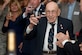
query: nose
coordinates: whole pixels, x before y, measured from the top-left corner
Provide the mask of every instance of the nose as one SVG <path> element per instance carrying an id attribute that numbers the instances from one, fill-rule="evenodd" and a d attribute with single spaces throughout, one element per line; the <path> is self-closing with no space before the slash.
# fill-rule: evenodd
<path id="1" fill-rule="evenodd" d="M 49 16 L 52 16 L 53 15 L 51 11 L 49 14 Z"/>

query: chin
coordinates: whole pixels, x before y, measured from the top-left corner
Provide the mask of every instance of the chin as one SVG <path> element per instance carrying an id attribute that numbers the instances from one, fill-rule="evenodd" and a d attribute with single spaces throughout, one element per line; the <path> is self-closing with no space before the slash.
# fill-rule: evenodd
<path id="1" fill-rule="evenodd" d="M 53 23 L 55 21 L 50 21 L 48 22 Z"/>

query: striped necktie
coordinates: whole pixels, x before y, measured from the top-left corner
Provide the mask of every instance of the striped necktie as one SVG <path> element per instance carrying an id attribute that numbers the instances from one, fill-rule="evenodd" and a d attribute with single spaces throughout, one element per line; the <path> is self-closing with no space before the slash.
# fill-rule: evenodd
<path id="1" fill-rule="evenodd" d="M 48 46 L 49 50 L 52 50 L 53 48 L 53 42 L 54 30 L 54 25 L 56 25 L 51 23 L 50 22 L 51 26 L 49 33 L 48 42 Z"/>

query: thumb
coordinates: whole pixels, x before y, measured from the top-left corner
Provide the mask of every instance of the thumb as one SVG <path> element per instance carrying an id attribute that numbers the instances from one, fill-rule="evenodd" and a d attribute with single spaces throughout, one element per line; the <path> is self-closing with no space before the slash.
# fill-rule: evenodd
<path id="1" fill-rule="evenodd" d="M 69 33 L 67 29 L 66 34 L 69 38 Z"/>

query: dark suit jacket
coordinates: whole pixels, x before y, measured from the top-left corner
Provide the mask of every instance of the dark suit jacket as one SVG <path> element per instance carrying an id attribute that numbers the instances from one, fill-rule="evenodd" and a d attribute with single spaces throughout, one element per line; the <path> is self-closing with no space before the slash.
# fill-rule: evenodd
<path id="1" fill-rule="evenodd" d="M 33 55 L 34 52 L 36 48 L 36 38 L 27 38 L 27 34 L 24 38 L 23 43 L 23 48 L 22 49 L 23 53 L 25 53 L 27 55 Z M 40 12 L 40 14 L 43 14 L 45 11 L 45 6 L 42 4 L 38 12 Z M 28 26 L 29 22 L 29 20 L 27 21 L 27 25 L 26 28 Z M 27 16 L 28 20 L 31 14 L 28 14 L 30 15 L 28 17 Z"/>
<path id="2" fill-rule="evenodd" d="M 77 42 L 73 44 L 71 42 L 67 42 L 64 46 L 64 48 L 66 51 L 68 55 L 81 55 L 80 48 L 79 47 L 79 43 Z"/>
<path id="3" fill-rule="evenodd" d="M 82 27 L 79 33 L 79 36 L 77 36 L 78 42 L 81 43 L 82 41 Z"/>
<path id="4" fill-rule="evenodd" d="M 34 26 L 34 29 L 29 33 L 27 37 L 30 39 L 31 38 L 35 37 L 36 39 L 36 46 L 37 48 L 35 50 L 34 55 L 43 55 L 43 51 L 42 53 L 43 49 L 44 39 L 47 25 L 47 18 L 45 16 L 43 19 L 42 17 L 39 21 L 39 24 L 36 26 Z M 72 40 L 74 38 L 73 35 L 73 26 L 72 21 L 59 17 L 58 18 L 58 23 L 57 28 L 57 32 L 61 32 L 66 33 L 67 29 L 68 30 Z M 57 55 L 66 55 L 65 51 L 64 50 L 64 49 L 58 47 L 57 50 Z M 60 25 L 62 24 L 63 29 L 62 30 Z M 33 35 L 33 36 L 32 37 L 32 35 Z"/>
<path id="5" fill-rule="evenodd" d="M 82 41 L 82 28 L 79 33 L 79 36 L 77 37 L 78 41 L 76 43 L 72 44 L 71 42 L 67 42 L 64 46 L 65 49 L 68 54 L 69 55 L 82 55 L 80 51 L 79 45 Z"/>

